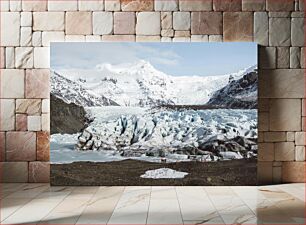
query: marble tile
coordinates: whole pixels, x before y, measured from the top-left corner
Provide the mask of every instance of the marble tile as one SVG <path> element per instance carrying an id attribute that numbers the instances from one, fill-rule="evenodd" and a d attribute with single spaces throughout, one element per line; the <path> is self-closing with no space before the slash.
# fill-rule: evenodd
<path id="1" fill-rule="evenodd" d="M 49 132 L 43 131 L 39 132 L 37 132 L 37 160 L 40 161 L 49 161 L 50 159 L 50 136 Z"/>
<path id="2" fill-rule="evenodd" d="M 58 205 L 61 200 L 56 200 L 48 201 L 44 199 L 33 199 L 25 205 L 3 221 L 2 223 L 7 224 L 17 224 L 24 223 L 33 224 L 39 222 L 42 218 L 48 214 L 50 210 L 51 210 L 56 206 Z"/>
<path id="3" fill-rule="evenodd" d="M 1 106 L 0 115 L 0 119 L 1 117 L 0 124 L 0 131 L 10 131 L 15 129 L 15 100 L 11 99 L 0 99 L 0 108 Z"/>
<path id="4" fill-rule="evenodd" d="M 177 196 L 179 203 L 182 216 L 183 220 L 186 221 L 206 221 L 207 223 L 211 221 L 216 221 L 220 220 L 219 214 L 210 200 L 203 187 L 176 187 Z"/>
<path id="5" fill-rule="evenodd" d="M 15 192 L 7 196 L 7 198 L 13 199 L 18 198 L 34 198 L 44 191 L 48 189 L 49 185 L 45 184 L 29 184 L 28 182 L 28 184 Z"/>
<path id="6" fill-rule="evenodd" d="M 150 199 L 151 187 L 126 187 L 122 196 L 117 204 L 109 221 L 108 220 L 108 224 L 145 224 L 147 219 L 147 215 L 149 204 Z"/>
<path id="7" fill-rule="evenodd" d="M 5 220 L 5 219 L 11 215 L 16 211 L 21 208 L 26 204 L 32 200 L 32 198 L 26 198 L 26 195 L 25 198 L 19 198 L 15 199 L 7 198 L 2 199 L 0 204 L 1 222 Z"/>
<path id="8" fill-rule="evenodd" d="M 50 163 L 48 162 L 40 162 L 36 161 L 38 162 L 29 162 L 29 182 L 38 183 L 49 183 L 50 181 Z"/>
<path id="9" fill-rule="evenodd" d="M 6 137 L 6 157 L 8 161 L 34 161 L 36 158 L 36 134 L 33 132 L 7 132 Z"/>
<path id="10" fill-rule="evenodd" d="M 1 70 L 1 75 L 0 94 L 1 98 L 24 98 L 24 72 L 23 70 L 9 69 L 3 69 L 5 70 Z"/>
<path id="11" fill-rule="evenodd" d="M 91 200 L 88 202 L 86 207 L 76 224 L 106 224 L 109 220 L 113 213 L 114 209 L 122 195 L 124 190 L 124 187 L 100 187 Z"/>
<path id="12" fill-rule="evenodd" d="M 27 131 L 27 115 L 23 114 L 16 114 L 16 131 Z"/>
<path id="13" fill-rule="evenodd" d="M 173 187 L 152 187 L 151 197 L 148 215 L 147 222 L 147 224 L 182 224 L 183 222 L 180 210 L 179 202 L 178 201 L 175 188 Z"/>
<path id="14" fill-rule="evenodd" d="M 25 84 L 26 90 L 26 98 L 44 98 L 48 99 L 50 97 L 50 93 L 49 80 L 50 74 L 48 69 L 35 69 L 31 70 L 27 70 L 26 73 L 26 86 Z"/>
<path id="15" fill-rule="evenodd" d="M 5 161 L 5 132 L 0 132 L 0 161 Z"/>

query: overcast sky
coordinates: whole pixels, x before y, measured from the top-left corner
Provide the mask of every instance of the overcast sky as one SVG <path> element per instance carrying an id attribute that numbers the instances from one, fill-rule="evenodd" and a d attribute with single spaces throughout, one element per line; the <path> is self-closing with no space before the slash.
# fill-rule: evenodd
<path id="1" fill-rule="evenodd" d="M 141 60 L 149 61 L 154 67 L 170 75 L 182 76 L 183 75 L 199 75 L 203 76 L 212 75 L 218 75 L 236 72 L 249 66 L 257 65 L 257 44 L 253 43 L 107 43 L 103 42 L 91 43 L 64 43 L 51 43 L 51 68 L 55 70 L 70 69 L 94 69 L 99 64 L 108 63 L 113 64 L 132 63 Z"/>

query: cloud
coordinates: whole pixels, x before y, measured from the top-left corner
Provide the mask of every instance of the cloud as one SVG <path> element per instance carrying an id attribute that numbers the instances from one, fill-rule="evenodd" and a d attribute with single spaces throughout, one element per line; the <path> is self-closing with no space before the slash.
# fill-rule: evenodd
<path id="1" fill-rule="evenodd" d="M 148 61 L 154 65 L 166 65 L 170 66 L 177 65 L 178 61 L 181 57 L 173 51 L 167 50 L 163 50 L 160 44 L 156 44 L 124 43 L 103 43 L 55 43 L 51 44 L 51 68 L 56 69 L 91 69 L 96 67 L 96 65 L 104 63 L 116 64 L 129 63 L 140 60 L 144 60 Z"/>

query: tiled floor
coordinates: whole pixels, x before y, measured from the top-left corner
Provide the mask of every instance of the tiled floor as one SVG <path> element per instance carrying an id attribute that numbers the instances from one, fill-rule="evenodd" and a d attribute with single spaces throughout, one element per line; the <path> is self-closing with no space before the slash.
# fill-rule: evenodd
<path id="1" fill-rule="evenodd" d="M 305 224 L 305 184 L 292 184 L 257 187 L 51 187 L 46 184 L 1 184 L 1 224 L 14 224 L 19 223 L 28 224 L 264 224 Z"/>

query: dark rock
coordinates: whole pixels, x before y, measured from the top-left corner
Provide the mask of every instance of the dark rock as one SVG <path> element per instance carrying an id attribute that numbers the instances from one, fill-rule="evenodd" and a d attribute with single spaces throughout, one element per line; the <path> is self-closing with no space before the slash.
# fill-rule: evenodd
<path id="1" fill-rule="evenodd" d="M 86 113 L 83 107 L 77 105 L 73 103 L 69 104 L 51 94 L 51 100 L 50 98 L 51 104 L 51 134 L 59 133 L 72 134 L 82 131 L 90 121 L 86 116 Z"/>

